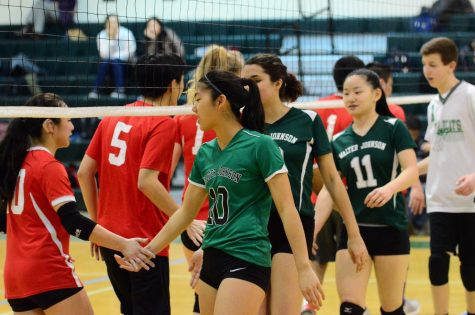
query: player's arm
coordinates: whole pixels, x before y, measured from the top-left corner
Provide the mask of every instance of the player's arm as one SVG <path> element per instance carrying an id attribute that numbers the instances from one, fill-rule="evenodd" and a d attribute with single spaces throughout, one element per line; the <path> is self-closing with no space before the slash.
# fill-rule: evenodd
<path id="1" fill-rule="evenodd" d="M 354 213 L 351 203 L 344 185 L 338 172 L 335 165 L 332 154 L 329 153 L 318 157 L 318 162 L 324 183 L 326 189 L 330 195 L 335 205 L 335 209 L 337 209 L 341 215 L 345 223 L 349 238 L 355 237 L 356 238 L 360 238 L 359 230 Z"/>
<path id="2" fill-rule="evenodd" d="M 172 156 L 171 169 L 171 170 L 170 174 L 174 174 L 177 166 L 179 162 L 181 156 L 183 152 L 183 151 L 182 147 L 180 143 L 175 142 Z"/>
<path id="3" fill-rule="evenodd" d="M 334 208 L 332 197 L 328 191 L 324 185 L 318 196 L 315 206 L 315 232 L 314 230 L 315 235 L 318 234 L 330 216 Z"/>
<path id="4" fill-rule="evenodd" d="M 141 238 L 135 238 L 127 239 L 112 232 L 104 228 L 90 219 L 82 215 L 77 208 L 76 202 L 67 201 L 54 206 L 54 209 L 57 213 L 63 226 L 68 233 L 77 237 L 83 240 L 88 240 L 101 246 L 109 248 L 113 250 L 119 251 L 130 261 L 146 269 L 150 268 L 146 265 L 155 266 L 149 259 L 155 257 L 155 254 L 147 249 L 142 247 L 139 243 L 145 243 L 149 240 Z"/>
<path id="5" fill-rule="evenodd" d="M 424 190 L 422 184 L 420 180 L 416 180 L 416 182 L 412 185 L 411 186 L 408 206 L 409 206 L 413 214 L 421 214 L 423 211 L 425 207 L 425 197 Z"/>
<path id="6" fill-rule="evenodd" d="M 313 167 L 312 187 L 313 192 L 318 195 L 321 190 L 323 186 L 323 183 L 319 168 L 318 169 L 318 164 L 314 164 Z"/>
<path id="7" fill-rule="evenodd" d="M 207 194 L 205 189 L 194 184 L 190 183 L 185 193 L 183 204 L 170 218 L 166 224 L 147 246 L 151 251 L 155 253 L 159 252 L 170 243 L 188 227 L 198 213 L 201 206 L 205 200 Z"/>
<path id="8" fill-rule="evenodd" d="M 347 192 L 335 165 L 331 152 L 318 157 L 318 162 L 322 176 L 326 189 L 330 195 L 334 203 L 336 208 L 344 221 L 348 236 L 348 250 L 353 261 L 356 265 L 357 271 L 362 269 L 368 256 L 367 250 L 363 240 L 360 234 L 359 229 L 351 203 Z"/>
<path id="9" fill-rule="evenodd" d="M 97 183 L 95 177 L 97 170 L 97 162 L 86 154 L 85 154 L 78 170 L 77 174 L 79 183 L 84 201 L 88 212 L 91 219 L 95 222 L 97 221 L 98 197 L 98 192 Z"/>
<path id="10" fill-rule="evenodd" d="M 179 207 L 167 190 L 159 180 L 158 178 L 159 172 L 154 170 L 149 169 L 141 168 L 139 172 L 137 185 L 139 190 L 157 207 L 162 211 L 169 216 L 172 216 L 173 214 Z"/>
<path id="11" fill-rule="evenodd" d="M 417 163 L 417 166 L 419 175 L 423 175 L 427 174 L 430 159 L 430 155 L 425 158 Z"/>
<path id="12" fill-rule="evenodd" d="M 401 173 L 394 179 L 383 186 L 375 189 L 367 195 L 364 201 L 365 205 L 370 208 L 376 207 L 380 207 L 387 203 L 395 194 L 411 186 L 418 178 L 418 169 L 416 156 L 413 148 L 411 148 L 400 151 L 397 156 L 402 169 Z"/>
<path id="13" fill-rule="evenodd" d="M 323 290 L 319 281 L 312 269 L 308 256 L 305 236 L 300 218 L 294 204 L 288 177 L 287 173 L 281 173 L 274 176 L 266 182 L 268 186 L 280 217 L 283 223 L 284 229 L 292 250 L 299 276 L 299 282 L 300 288 L 306 300 L 314 306 L 318 308 L 322 305 L 322 300 L 324 299 Z"/>

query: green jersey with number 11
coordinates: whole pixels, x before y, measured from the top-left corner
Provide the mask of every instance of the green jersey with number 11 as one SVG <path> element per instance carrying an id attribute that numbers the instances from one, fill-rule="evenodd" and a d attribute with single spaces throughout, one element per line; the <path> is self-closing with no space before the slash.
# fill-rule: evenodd
<path id="1" fill-rule="evenodd" d="M 381 207 L 377 208 L 369 208 L 365 206 L 364 201 L 367 195 L 376 188 L 384 186 L 399 175 L 401 170 L 397 155 L 401 151 L 415 148 L 415 144 L 404 124 L 396 118 L 379 116 L 375 123 L 364 136 L 360 136 L 353 131 L 352 125 L 342 132 L 334 137 L 332 144 L 334 158 L 338 169 L 347 180 L 348 193 L 359 224 L 369 226 L 392 226 L 400 230 L 407 229 L 407 221 L 403 196 L 399 193 L 395 194 L 391 200 Z"/>
<path id="2" fill-rule="evenodd" d="M 261 266 L 270 267 L 271 261 L 267 227 L 272 199 L 266 182 L 278 174 L 287 172 L 282 156 L 276 143 L 268 136 L 242 128 L 222 151 L 219 146 L 216 139 L 202 145 L 196 157 L 189 179 L 189 183 L 208 190 L 210 210 L 202 248 L 215 248 L 235 257 Z"/>

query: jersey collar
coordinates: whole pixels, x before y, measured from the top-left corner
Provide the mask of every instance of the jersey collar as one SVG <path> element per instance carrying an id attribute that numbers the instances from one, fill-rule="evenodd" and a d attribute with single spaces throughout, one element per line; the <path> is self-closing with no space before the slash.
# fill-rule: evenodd
<path id="1" fill-rule="evenodd" d="M 40 146 L 33 146 L 26 150 L 29 151 L 45 151 L 51 154 L 52 156 L 52 154 L 46 147 Z"/>
<path id="2" fill-rule="evenodd" d="M 441 94 L 437 95 L 439 96 L 439 100 L 443 103 L 441 104 L 445 104 L 448 99 L 456 89 L 463 81 L 464 80 L 460 80 L 447 94 L 444 98 Z"/>

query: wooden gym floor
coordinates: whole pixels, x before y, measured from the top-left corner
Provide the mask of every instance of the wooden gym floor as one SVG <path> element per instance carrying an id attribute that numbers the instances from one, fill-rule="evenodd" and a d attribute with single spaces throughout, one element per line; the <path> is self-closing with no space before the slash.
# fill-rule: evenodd
<path id="1" fill-rule="evenodd" d="M 75 260 L 76 269 L 85 286 L 96 314 L 101 315 L 119 314 L 119 305 L 108 279 L 103 262 L 94 261 L 89 252 L 89 243 L 80 241 L 71 241 L 71 253 Z M 406 292 L 406 296 L 411 299 L 418 299 L 422 306 L 421 315 L 433 314 L 432 309 L 430 287 L 428 277 L 427 263 L 429 254 L 427 237 L 417 237 L 412 239 L 411 262 Z M 188 284 L 189 280 L 186 263 L 181 248 L 179 242 L 172 244 L 170 254 L 170 271 L 172 315 L 191 315 L 193 300 L 193 293 Z M 459 264 L 457 258 L 452 258 L 451 262 L 450 277 L 451 300 L 450 313 L 456 315 L 465 310 L 465 295 L 459 275 Z M 324 306 L 318 315 L 338 315 L 339 303 L 335 287 L 334 272 L 334 264 L 330 264 L 325 280 L 324 287 L 326 298 Z M 0 285 L 0 315 L 12 314 L 8 304 L 4 298 L 3 283 L 3 266 L 5 254 L 5 240 L 3 236 L 0 240 L 0 274 L 2 278 Z M 372 315 L 379 314 L 379 307 L 375 279 L 373 274 L 367 296 L 367 304 Z"/>

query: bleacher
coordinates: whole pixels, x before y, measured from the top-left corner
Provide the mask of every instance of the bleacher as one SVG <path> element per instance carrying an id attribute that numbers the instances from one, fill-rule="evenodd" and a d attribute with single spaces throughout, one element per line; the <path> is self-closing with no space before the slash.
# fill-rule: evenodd
<path id="1" fill-rule="evenodd" d="M 259 52 L 278 53 L 290 70 L 298 75 L 305 85 L 306 99 L 315 99 L 335 91 L 331 73 L 334 62 L 344 54 L 356 54 L 366 62 L 375 61 L 390 62 L 394 68 L 394 92 L 397 96 L 435 92 L 426 83 L 421 72 L 419 49 L 424 42 L 433 37 L 446 36 L 453 38 L 461 48 L 462 54 L 458 76 L 470 82 L 475 82 L 475 66 L 470 45 L 475 36 L 475 15 L 453 16 L 444 33 L 417 33 L 412 30 L 412 18 L 352 18 L 334 19 L 331 24 L 327 19 L 297 20 L 264 20 L 193 22 L 165 21 L 166 25 L 174 30 L 181 38 L 185 46 L 187 63 L 191 71 L 201 58 L 197 53 L 201 48 L 213 43 L 240 50 L 246 57 Z M 89 99 L 86 94 L 92 89 L 96 76 L 98 57 L 95 36 L 104 28 L 102 23 L 95 24 L 81 24 L 77 26 L 90 38 L 85 41 L 76 41 L 67 38 L 57 26 L 51 25 L 46 28 L 47 38 L 43 40 L 20 39 L 15 37 L 10 26 L 0 26 L 0 58 L 9 58 L 21 51 L 47 72 L 37 78 L 44 92 L 52 92 L 60 94 L 70 106 L 96 106 L 119 105 L 132 101 L 137 97 L 130 68 L 127 83 L 127 99 L 117 100 L 104 95 L 97 99 Z M 84 141 L 79 141 L 59 157 L 66 161 L 75 161 L 81 157 L 85 148 Z M 3 95 L 1 89 L 0 94 L 0 105 L 20 105 L 25 102 L 26 96 Z M 137 40 L 141 41 L 145 22 L 121 23 L 133 31 Z M 0 86 L 6 86 L 12 82 L 10 78 L 0 78 Z"/>

